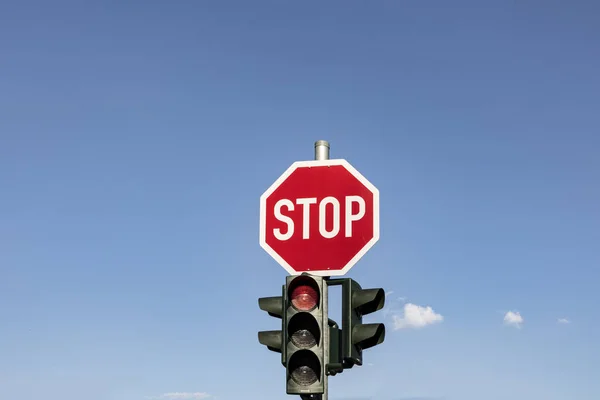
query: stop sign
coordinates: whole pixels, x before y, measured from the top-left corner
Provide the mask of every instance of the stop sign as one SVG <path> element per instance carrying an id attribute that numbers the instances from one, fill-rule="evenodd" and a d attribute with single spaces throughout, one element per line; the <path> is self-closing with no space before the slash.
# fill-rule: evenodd
<path id="1" fill-rule="evenodd" d="M 374 186 L 345 160 L 296 161 L 282 174 L 260 198 L 260 246 L 291 274 L 295 275 L 307 272 L 314 275 L 329 276 L 344 275 L 379 239 L 379 190 Z"/>

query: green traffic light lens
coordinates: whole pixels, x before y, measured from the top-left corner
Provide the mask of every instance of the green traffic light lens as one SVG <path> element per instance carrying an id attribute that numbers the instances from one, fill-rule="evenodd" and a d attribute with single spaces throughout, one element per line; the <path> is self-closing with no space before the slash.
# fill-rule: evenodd
<path id="1" fill-rule="evenodd" d="M 300 386 L 310 386 L 318 381 L 321 373 L 321 367 L 317 356 L 312 352 L 308 350 L 301 350 L 295 353 L 294 353 L 289 362 L 290 375 L 293 381 Z"/>

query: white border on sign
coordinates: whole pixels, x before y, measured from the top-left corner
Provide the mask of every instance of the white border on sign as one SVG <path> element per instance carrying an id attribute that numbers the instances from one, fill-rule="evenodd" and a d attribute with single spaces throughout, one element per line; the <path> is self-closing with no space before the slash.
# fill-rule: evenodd
<path id="1" fill-rule="evenodd" d="M 260 226 L 259 238 L 260 246 L 286 270 L 291 275 L 298 275 L 302 273 L 296 271 L 273 249 L 266 243 L 266 200 L 297 168 L 328 166 L 343 166 L 368 189 L 373 193 L 373 238 L 363 246 L 363 247 L 342 269 L 336 270 L 306 271 L 314 276 L 338 276 L 345 275 L 373 246 L 379 239 L 380 232 L 379 207 L 379 190 L 372 184 L 346 160 L 342 159 L 332 159 L 330 160 L 321 160 L 301 161 L 295 162 L 260 196 Z"/>

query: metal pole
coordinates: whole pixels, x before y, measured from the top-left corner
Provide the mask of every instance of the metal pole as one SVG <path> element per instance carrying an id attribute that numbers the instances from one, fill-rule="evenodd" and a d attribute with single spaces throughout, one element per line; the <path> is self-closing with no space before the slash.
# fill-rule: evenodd
<path id="1" fill-rule="evenodd" d="M 324 340 L 325 355 L 324 356 L 324 392 L 320 400 L 328 400 L 328 383 L 327 366 L 330 362 L 329 357 L 330 337 L 330 333 L 328 321 L 329 320 L 328 313 L 328 285 L 323 285 L 324 297 L 323 303 L 324 325 L 324 329 L 325 331 L 323 336 Z M 319 140 L 314 143 L 315 151 L 315 160 L 330 160 L 330 147 L 329 142 L 323 140 Z"/>
<path id="2" fill-rule="evenodd" d="M 323 341 L 325 350 L 324 361 L 324 393 L 321 395 L 300 395 L 301 400 L 328 400 L 328 377 L 326 368 L 329 361 L 329 347 L 330 339 L 328 311 L 328 286 L 324 284 L 323 291 L 323 310 L 325 325 L 324 323 L 325 329 L 323 336 Z M 330 147 L 329 142 L 323 140 L 319 140 L 314 143 L 315 160 L 330 160 L 329 153 Z"/>

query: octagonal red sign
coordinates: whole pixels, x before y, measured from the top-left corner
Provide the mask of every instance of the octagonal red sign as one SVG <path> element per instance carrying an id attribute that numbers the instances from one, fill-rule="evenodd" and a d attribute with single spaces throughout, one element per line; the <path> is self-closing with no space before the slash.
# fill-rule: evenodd
<path id="1" fill-rule="evenodd" d="M 329 276 L 337 276 L 345 274 L 379 239 L 379 190 L 374 186 L 345 160 L 300 161 L 291 165 L 260 198 L 260 245 L 282 266 L 292 275 L 308 272 L 314 275 Z"/>

